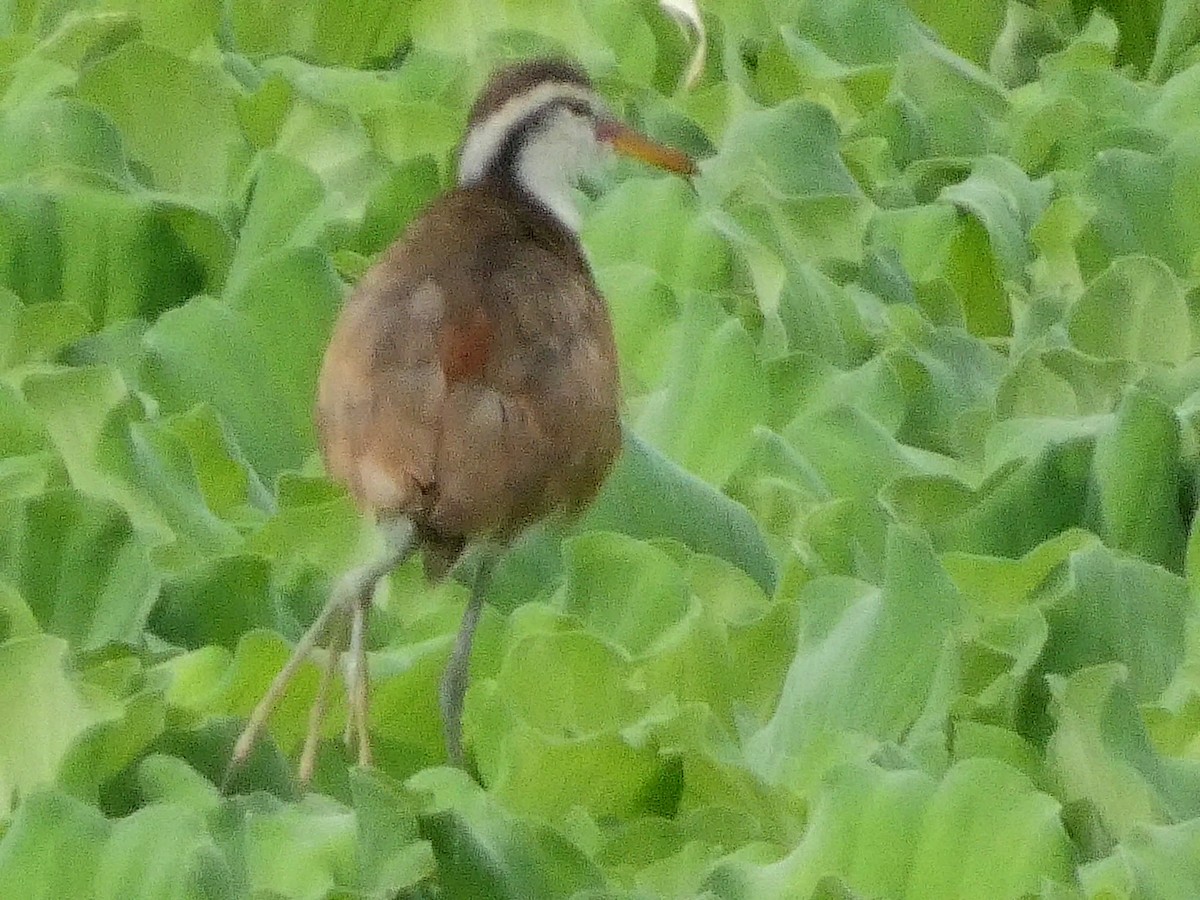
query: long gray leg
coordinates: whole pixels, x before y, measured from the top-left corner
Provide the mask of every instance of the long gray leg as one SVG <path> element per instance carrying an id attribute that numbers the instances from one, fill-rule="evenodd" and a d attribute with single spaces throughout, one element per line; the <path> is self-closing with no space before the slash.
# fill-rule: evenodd
<path id="1" fill-rule="evenodd" d="M 252 712 L 235 745 L 225 777 L 226 782 L 233 771 L 244 762 L 261 736 L 269 718 L 297 672 L 316 646 L 328 632 L 333 621 L 362 610 L 364 615 L 379 580 L 407 558 L 416 549 L 417 541 L 414 524 L 406 517 L 397 517 L 379 523 L 386 545 L 383 553 L 369 564 L 350 571 L 340 579 L 325 607 L 297 644 L 292 654 Z M 352 648 L 350 671 L 351 692 L 365 690 L 365 651 L 359 626 L 358 648 Z M 306 745 L 315 744 L 314 734 L 319 734 L 328 697 L 327 690 L 322 690 L 315 701 L 316 711 L 310 716 Z M 351 711 L 352 717 L 357 712 L 363 716 L 361 729 L 365 732 L 365 705 Z M 360 731 L 360 752 L 365 737 Z"/>
<path id="2" fill-rule="evenodd" d="M 484 555 L 475 576 L 470 597 L 456 639 L 455 644 L 440 684 L 439 698 L 446 744 L 450 761 L 459 768 L 466 768 L 462 744 L 462 714 L 465 692 L 468 684 L 470 655 L 474 636 L 490 580 L 495 561 L 490 553 Z"/>

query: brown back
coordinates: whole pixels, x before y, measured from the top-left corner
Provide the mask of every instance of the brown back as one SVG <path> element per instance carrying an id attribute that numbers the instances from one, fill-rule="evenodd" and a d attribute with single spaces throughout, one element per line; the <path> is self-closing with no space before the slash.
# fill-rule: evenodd
<path id="1" fill-rule="evenodd" d="M 496 185 L 454 190 L 433 204 L 366 275 L 348 300 L 327 351 L 318 386 L 317 424 L 328 472 L 346 484 L 360 506 L 380 513 L 399 512 L 412 515 L 428 539 L 454 546 L 467 537 L 489 535 L 505 539 L 554 509 L 578 507 L 592 498 L 619 451 L 619 391 L 616 354 L 609 317 L 574 236 L 538 208 L 517 202 Z"/>

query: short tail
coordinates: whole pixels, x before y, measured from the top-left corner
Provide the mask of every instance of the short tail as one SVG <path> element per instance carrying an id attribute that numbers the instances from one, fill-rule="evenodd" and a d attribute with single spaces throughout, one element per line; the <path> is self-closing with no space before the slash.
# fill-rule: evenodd
<path id="1" fill-rule="evenodd" d="M 420 539 L 423 550 L 423 564 L 426 577 L 432 582 L 440 581 L 451 571 L 463 553 L 467 539 L 461 535 L 448 535 L 426 528 L 420 529 Z"/>

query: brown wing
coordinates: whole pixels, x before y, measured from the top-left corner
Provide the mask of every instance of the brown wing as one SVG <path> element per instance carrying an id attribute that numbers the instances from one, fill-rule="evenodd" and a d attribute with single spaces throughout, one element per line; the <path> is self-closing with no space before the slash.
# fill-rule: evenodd
<path id="1" fill-rule="evenodd" d="M 417 274 L 407 263 L 405 248 L 398 244 L 363 277 L 341 313 L 325 356 L 318 384 L 316 423 L 328 472 L 346 485 L 361 507 L 375 510 L 414 511 L 423 507 L 435 481 L 434 464 L 446 386 L 435 344 L 444 318 L 444 292 L 434 279 L 412 277 Z"/>
<path id="2" fill-rule="evenodd" d="M 586 273 L 563 264 L 555 255 L 525 248 L 490 277 L 486 313 L 493 338 L 487 365 L 478 378 L 451 382 L 448 386 L 437 466 L 438 493 L 430 521 L 440 532 L 511 534 L 556 508 L 577 506 L 591 499 L 619 450 L 619 391 L 612 332 L 605 306 Z"/>
<path id="3" fill-rule="evenodd" d="M 427 529 L 447 537 L 493 533 L 505 538 L 556 507 L 581 505 L 592 497 L 619 450 L 618 386 L 615 350 L 607 311 L 573 239 L 565 241 L 495 197 L 479 191 L 455 191 L 433 207 L 365 278 L 351 297 L 334 333 L 320 380 L 317 415 L 327 466 L 366 508 L 408 511 Z"/>

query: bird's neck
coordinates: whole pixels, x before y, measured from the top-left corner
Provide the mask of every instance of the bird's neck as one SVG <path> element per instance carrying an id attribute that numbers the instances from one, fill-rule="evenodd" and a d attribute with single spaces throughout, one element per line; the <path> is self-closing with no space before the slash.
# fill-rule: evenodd
<path id="1" fill-rule="evenodd" d="M 497 179 L 488 179 L 473 186 L 473 190 L 481 190 L 504 205 L 523 239 L 531 241 L 569 262 L 572 266 L 586 268 L 587 264 L 577 231 L 568 226 L 549 206 L 513 180 Z"/>
<path id="2" fill-rule="evenodd" d="M 578 234 L 583 221 L 574 196 L 574 181 L 564 169 L 561 160 L 553 158 L 550 149 L 539 142 L 527 146 L 518 157 L 516 169 L 511 176 L 514 184 L 534 201 L 543 207 L 565 228 L 573 234 Z"/>
<path id="3" fill-rule="evenodd" d="M 485 165 L 460 168 L 459 185 L 465 187 L 486 183 L 516 200 L 538 208 L 554 219 L 560 226 L 573 235 L 578 235 L 582 220 L 574 194 L 574 185 L 577 175 L 572 164 L 573 154 L 552 139 L 519 131 L 499 146 Z"/>

